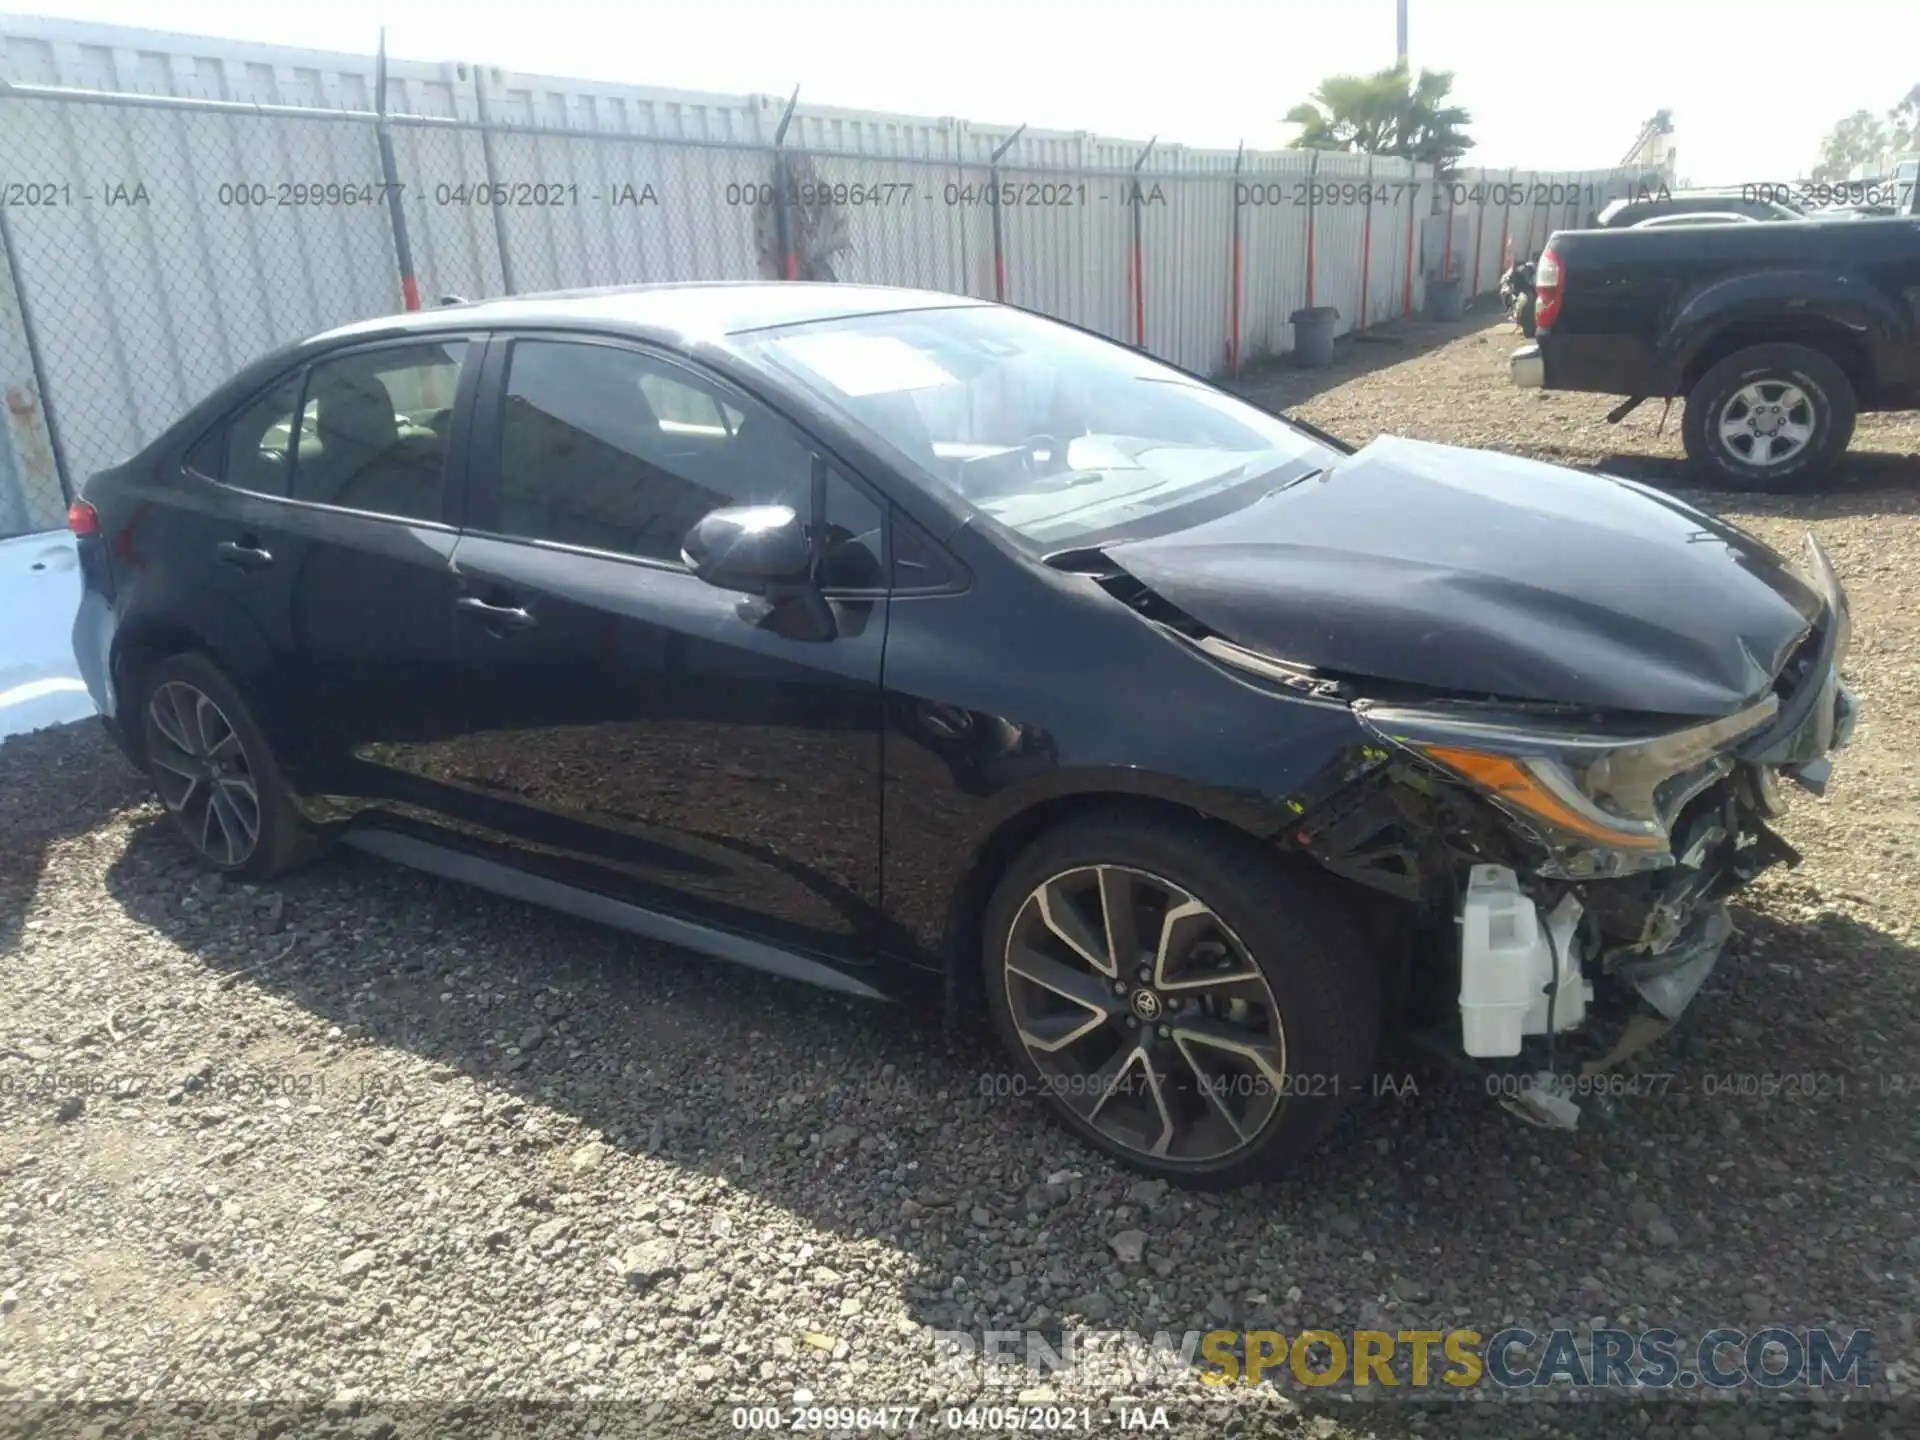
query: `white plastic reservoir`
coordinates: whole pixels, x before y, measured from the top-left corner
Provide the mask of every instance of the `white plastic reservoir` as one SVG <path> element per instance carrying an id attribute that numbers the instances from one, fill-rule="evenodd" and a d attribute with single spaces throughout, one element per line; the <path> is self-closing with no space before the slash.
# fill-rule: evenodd
<path id="1" fill-rule="evenodd" d="M 1555 1031 L 1573 1029 L 1583 1022 L 1592 987 L 1582 977 L 1573 939 L 1583 909 L 1572 895 L 1565 896 L 1550 916 L 1543 918 L 1535 904 L 1521 891 L 1515 871 L 1500 865 L 1474 865 L 1461 911 L 1461 985 L 1459 997 L 1464 1052 L 1471 1057 L 1518 1056 L 1524 1036 L 1547 1034 L 1550 1014 Z"/>

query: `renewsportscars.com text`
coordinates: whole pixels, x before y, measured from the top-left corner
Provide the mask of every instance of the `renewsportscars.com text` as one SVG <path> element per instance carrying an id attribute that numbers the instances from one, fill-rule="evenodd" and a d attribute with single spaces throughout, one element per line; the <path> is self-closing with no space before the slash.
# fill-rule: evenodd
<path id="1" fill-rule="evenodd" d="M 1370 1330 L 1305 1329 L 1291 1334 L 1274 1330 L 1157 1332 L 1150 1341 L 1132 1332 L 934 1331 L 935 1364 L 991 1376 L 1111 1370 L 1117 1380 L 1190 1374 L 1212 1388 L 1265 1383 L 1312 1387 L 1465 1388 L 1486 1385 L 1515 1389 L 1560 1386 L 1633 1389 L 1864 1388 L 1872 1383 L 1872 1331 L 1772 1326 L 1749 1331 L 1721 1327 L 1689 1339 L 1664 1326 L 1637 1332 L 1614 1328 Z"/>

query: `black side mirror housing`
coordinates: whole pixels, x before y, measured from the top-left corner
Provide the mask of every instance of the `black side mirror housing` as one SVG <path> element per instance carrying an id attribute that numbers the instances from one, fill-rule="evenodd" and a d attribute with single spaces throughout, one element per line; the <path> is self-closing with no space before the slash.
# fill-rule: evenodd
<path id="1" fill-rule="evenodd" d="M 718 588 L 763 596 L 810 582 L 813 550 L 800 517 L 791 507 L 779 505 L 725 507 L 711 512 L 691 527 L 682 545 L 682 560 L 696 577 Z"/>

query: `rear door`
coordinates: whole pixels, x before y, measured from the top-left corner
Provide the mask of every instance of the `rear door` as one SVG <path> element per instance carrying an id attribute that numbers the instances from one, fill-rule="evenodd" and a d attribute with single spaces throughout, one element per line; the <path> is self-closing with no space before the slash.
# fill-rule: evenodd
<path id="1" fill-rule="evenodd" d="M 223 500 L 201 526 L 207 565 L 227 599 L 245 611 L 261 634 L 266 658 L 249 685 L 271 717 L 269 734 L 302 788 L 349 811 L 368 804 L 434 809 L 441 785 L 432 769 L 433 744 L 460 724 L 451 689 L 457 675 L 451 561 L 457 530 L 458 480 L 472 387 L 483 342 L 472 336 L 438 336 L 333 351 L 276 382 L 188 453 L 188 470 L 220 482 Z"/>
<path id="2" fill-rule="evenodd" d="M 806 435 L 717 377 L 646 349 L 557 334 L 495 338 L 474 430 L 471 510 L 455 556 L 470 728 L 457 747 L 469 817 L 520 848 L 519 863 L 651 907 L 822 952 L 858 951 L 872 939 L 879 905 L 881 662 L 886 629 L 885 510 L 879 498 L 826 463 Z M 729 504 L 786 503 L 809 515 L 818 471 L 829 545 L 822 571 L 835 621 L 831 639 L 795 638 L 763 601 L 703 584 L 679 560 L 685 532 L 708 511 Z"/>

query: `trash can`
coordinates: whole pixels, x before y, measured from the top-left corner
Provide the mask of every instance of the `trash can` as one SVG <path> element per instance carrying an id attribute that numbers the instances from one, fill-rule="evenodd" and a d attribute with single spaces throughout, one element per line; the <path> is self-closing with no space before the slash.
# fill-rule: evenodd
<path id="1" fill-rule="evenodd" d="M 1449 321 L 1461 318 L 1464 304 L 1463 281 L 1457 277 L 1444 279 L 1435 277 L 1428 280 L 1427 287 L 1428 319 L 1436 321 Z"/>
<path id="2" fill-rule="evenodd" d="M 1296 364 L 1303 367 L 1320 368 L 1332 364 L 1334 331 L 1340 313 L 1336 307 L 1318 306 L 1297 310 L 1289 317 L 1294 330 L 1294 355 Z"/>

